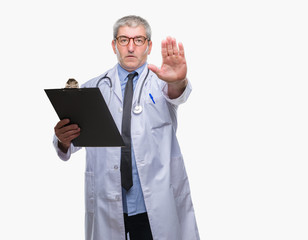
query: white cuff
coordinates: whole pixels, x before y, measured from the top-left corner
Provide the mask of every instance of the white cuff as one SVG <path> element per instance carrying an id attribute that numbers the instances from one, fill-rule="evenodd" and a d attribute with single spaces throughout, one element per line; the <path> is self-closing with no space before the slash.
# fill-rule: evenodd
<path id="1" fill-rule="evenodd" d="M 168 95 L 168 84 L 166 83 L 163 87 L 162 89 L 164 97 L 166 98 L 166 100 L 172 104 L 177 106 L 185 102 L 188 98 L 192 90 L 192 87 L 190 82 L 187 78 L 188 82 L 188 83 L 184 91 L 179 97 L 174 99 L 170 99 Z"/>
<path id="2" fill-rule="evenodd" d="M 58 146 L 58 140 L 56 136 L 57 135 L 54 135 L 53 142 L 53 144 L 57 153 L 58 157 L 62 160 L 66 161 L 69 160 L 69 159 L 71 155 L 71 153 L 72 143 L 68 150 L 67 153 L 62 152 L 60 148 Z"/>

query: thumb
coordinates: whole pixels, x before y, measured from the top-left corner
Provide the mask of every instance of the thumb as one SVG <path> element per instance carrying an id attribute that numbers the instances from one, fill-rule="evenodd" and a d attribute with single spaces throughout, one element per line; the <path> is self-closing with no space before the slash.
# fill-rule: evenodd
<path id="1" fill-rule="evenodd" d="M 148 70 L 149 69 L 155 73 L 156 75 L 159 71 L 159 68 L 156 66 L 152 64 L 149 64 L 148 66 Z"/>

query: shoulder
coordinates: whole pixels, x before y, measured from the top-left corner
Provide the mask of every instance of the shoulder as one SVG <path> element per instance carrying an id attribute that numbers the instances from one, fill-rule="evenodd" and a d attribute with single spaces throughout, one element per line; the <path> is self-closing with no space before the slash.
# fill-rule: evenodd
<path id="1" fill-rule="evenodd" d="M 108 75 L 108 76 L 112 75 L 116 68 L 116 66 L 108 70 L 102 74 L 91 79 L 81 85 L 81 87 L 86 88 L 97 87 L 97 83 L 102 79 Z"/>

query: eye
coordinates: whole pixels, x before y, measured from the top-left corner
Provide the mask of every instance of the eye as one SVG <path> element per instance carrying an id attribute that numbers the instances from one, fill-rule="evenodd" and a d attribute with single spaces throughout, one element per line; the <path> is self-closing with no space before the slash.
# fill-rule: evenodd
<path id="1" fill-rule="evenodd" d="M 141 37 L 136 37 L 134 40 L 135 43 L 138 44 L 143 44 L 144 43 L 144 39 Z"/>
<path id="2" fill-rule="evenodd" d="M 123 37 L 119 39 L 119 42 L 122 44 L 126 44 L 128 41 L 128 39 L 124 37 Z"/>

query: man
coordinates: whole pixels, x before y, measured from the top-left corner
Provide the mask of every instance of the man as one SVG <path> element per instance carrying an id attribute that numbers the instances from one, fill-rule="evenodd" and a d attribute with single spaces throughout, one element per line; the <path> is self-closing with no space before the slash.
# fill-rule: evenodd
<path id="1" fill-rule="evenodd" d="M 85 83 L 82 87 L 96 87 L 100 79 L 110 77 L 110 83 L 98 85 L 102 94 L 109 103 L 109 109 L 118 127 L 121 131 L 126 147 L 112 147 L 86 148 L 87 158 L 85 181 L 86 223 L 86 240 L 126 240 L 129 233 L 129 240 L 198 240 L 199 236 L 189 189 L 189 185 L 179 145 L 176 138 L 176 130 L 177 126 L 176 113 L 178 105 L 186 101 L 191 91 L 191 87 L 186 77 L 187 69 L 183 45 L 170 37 L 162 41 L 162 54 L 163 62 L 161 68 L 151 65 L 147 65 L 147 57 L 150 53 L 152 47 L 150 26 L 145 19 L 135 16 L 129 16 L 119 19 L 114 26 L 114 38 L 112 42 L 112 48 L 118 59 L 118 64 L 106 73 Z M 55 126 L 55 133 L 54 144 L 60 159 L 68 160 L 71 154 L 81 148 L 74 147 L 71 141 L 80 135 L 80 128 L 75 124 L 69 125 L 69 119 L 64 119 Z M 137 111 L 133 108 L 137 103 L 141 104 Z"/>

